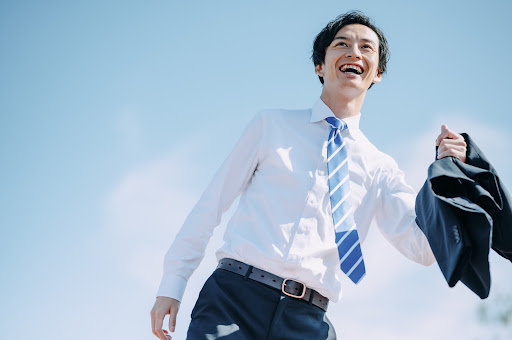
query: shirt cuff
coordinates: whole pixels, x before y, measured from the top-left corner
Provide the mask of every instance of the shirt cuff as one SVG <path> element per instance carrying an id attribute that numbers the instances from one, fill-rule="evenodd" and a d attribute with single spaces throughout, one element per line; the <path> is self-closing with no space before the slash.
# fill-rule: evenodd
<path id="1" fill-rule="evenodd" d="M 187 280 L 177 276 L 172 276 L 170 277 L 163 277 L 158 290 L 157 296 L 163 296 L 172 298 L 180 301 L 182 300 L 187 283 Z"/>

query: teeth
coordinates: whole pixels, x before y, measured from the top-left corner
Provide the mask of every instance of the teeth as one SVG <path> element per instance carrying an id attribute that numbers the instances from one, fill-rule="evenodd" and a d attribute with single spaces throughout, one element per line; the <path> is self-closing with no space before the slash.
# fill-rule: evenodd
<path id="1" fill-rule="evenodd" d="M 341 67 L 341 71 L 344 72 L 348 69 L 352 69 L 356 71 L 357 73 L 361 74 L 363 72 L 361 67 L 354 65 L 346 64 Z"/>

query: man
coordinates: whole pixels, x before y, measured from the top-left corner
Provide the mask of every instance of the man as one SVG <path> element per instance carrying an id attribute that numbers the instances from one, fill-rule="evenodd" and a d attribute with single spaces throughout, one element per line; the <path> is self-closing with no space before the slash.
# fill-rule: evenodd
<path id="1" fill-rule="evenodd" d="M 253 119 L 201 198 L 188 217 L 165 257 L 163 278 L 151 316 L 153 333 L 162 340 L 171 338 L 162 328 L 163 318 L 169 313 L 169 331 L 174 331 L 177 312 L 188 279 L 201 260 L 213 230 L 236 197 L 241 194 L 239 206 L 228 225 L 222 248 L 217 251 L 219 266 L 205 284 L 194 308 L 187 339 L 335 339 L 336 335 L 325 313 L 328 300 L 337 301 L 341 296 L 340 276 L 346 275 L 357 284 L 365 275 L 364 258 L 359 243 L 365 238 L 373 219 L 389 243 L 411 260 L 430 266 L 435 260 L 426 239 L 415 223 L 414 205 L 415 193 L 404 181 L 404 176 L 393 159 L 373 146 L 359 129 L 360 110 L 368 89 L 382 80 L 388 57 L 388 45 L 383 33 L 361 12 L 351 12 L 340 16 L 328 24 L 315 39 L 313 55 L 315 71 L 323 85 L 321 96 L 312 109 L 291 111 L 279 110 L 261 112 Z M 453 156 L 465 161 L 466 146 L 463 138 L 443 125 L 437 141 L 439 158 Z"/>

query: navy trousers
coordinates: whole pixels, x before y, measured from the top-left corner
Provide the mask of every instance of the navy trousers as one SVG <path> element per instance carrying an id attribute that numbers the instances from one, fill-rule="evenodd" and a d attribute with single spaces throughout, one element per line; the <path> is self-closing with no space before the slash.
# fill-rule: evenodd
<path id="1" fill-rule="evenodd" d="M 331 340 L 335 340 L 336 336 L 334 328 L 328 319 L 323 310 L 304 301 L 286 296 L 277 290 L 234 273 L 218 268 L 208 279 L 202 289 L 191 315 L 192 319 L 187 334 L 187 340 Z"/>

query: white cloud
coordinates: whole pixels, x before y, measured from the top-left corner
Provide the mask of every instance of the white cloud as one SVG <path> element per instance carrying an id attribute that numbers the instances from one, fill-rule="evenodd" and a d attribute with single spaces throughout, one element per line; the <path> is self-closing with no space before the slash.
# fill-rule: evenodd
<path id="1" fill-rule="evenodd" d="M 114 260 L 132 281 L 126 285 L 131 294 L 146 295 L 150 303 L 154 297 L 161 278 L 163 257 L 190 210 L 202 193 L 204 182 L 195 180 L 199 172 L 213 173 L 216 169 L 206 169 L 202 166 L 198 171 L 198 162 L 192 157 L 200 147 L 201 141 L 194 139 L 184 143 L 164 157 L 155 160 L 130 171 L 123 176 L 117 186 L 112 190 L 105 203 L 105 231 L 102 236 L 112 247 L 111 251 L 117 255 Z M 223 221 L 215 232 L 207 249 L 205 258 L 190 280 L 178 316 L 178 325 L 175 338 L 184 340 L 189 321 L 189 316 L 196 298 L 203 284 L 216 266 L 214 251 L 222 244 L 222 235 L 225 225 Z M 146 320 L 133 320 L 132 326 L 143 330 L 149 323 L 149 314 Z M 148 339 L 153 337 L 148 328 Z M 228 211 L 225 215 L 229 217 L 232 212 Z"/>
<path id="2" fill-rule="evenodd" d="M 147 285 L 154 287 L 160 277 L 155 278 L 155 273 L 160 273 L 163 254 L 180 228 L 187 215 L 201 194 L 201 189 L 194 179 L 197 174 L 197 166 L 191 158 L 199 146 L 199 141 L 192 141 L 183 145 L 165 156 L 131 171 L 124 175 L 117 187 L 112 191 L 106 201 L 106 235 L 116 241 L 122 252 L 130 257 L 125 264 L 129 265 L 129 270 L 137 278 L 145 281 Z"/>

